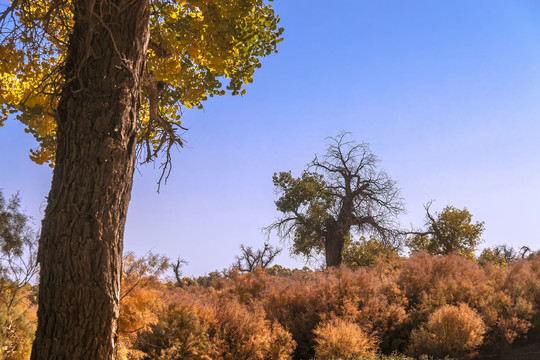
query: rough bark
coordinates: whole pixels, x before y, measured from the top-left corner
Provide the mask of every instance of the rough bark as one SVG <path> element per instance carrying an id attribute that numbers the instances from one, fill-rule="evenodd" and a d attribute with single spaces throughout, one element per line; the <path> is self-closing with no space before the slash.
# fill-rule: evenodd
<path id="1" fill-rule="evenodd" d="M 41 266 L 37 331 L 31 359 L 113 359 L 119 310 L 123 232 L 132 185 L 135 158 L 136 134 L 141 82 L 148 40 L 149 9 L 148 0 L 81 0 L 74 3 L 75 26 L 71 36 L 64 74 L 66 82 L 62 92 L 57 114 L 58 123 L 56 164 L 42 227 L 38 258 Z"/>
<path id="2" fill-rule="evenodd" d="M 327 267 L 336 267 L 341 265 L 343 256 L 343 252 L 345 240 L 345 235 L 338 233 L 333 232 L 329 233 L 325 236 L 325 249 L 326 263 Z"/>

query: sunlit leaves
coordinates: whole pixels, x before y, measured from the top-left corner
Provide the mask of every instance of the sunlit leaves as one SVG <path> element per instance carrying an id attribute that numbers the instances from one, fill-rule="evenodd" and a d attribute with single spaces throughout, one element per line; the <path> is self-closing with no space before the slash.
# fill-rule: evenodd
<path id="1" fill-rule="evenodd" d="M 480 238 L 484 230 L 484 223 L 480 222 L 472 223 L 472 215 L 466 208 L 461 210 L 451 206 L 446 206 L 443 211 L 432 216 L 429 211 L 429 204 L 426 208 L 426 231 L 418 233 L 408 239 L 406 245 L 413 251 L 420 251 L 425 250 L 432 254 L 442 255 L 456 252 L 465 257 L 472 259 L 475 257 L 475 252 L 482 240 Z"/>
<path id="2" fill-rule="evenodd" d="M 141 104 L 139 127 L 143 134 L 139 139 L 148 141 L 153 150 L 160 150 L 164 121 L 157 125 L 152 117 L 158 116 L 173 128 L 181 125 L 182 109 L 202 108 L 202 102 L 213 96 L 227 94 L 242 95 L 246 93 L 245 85 L 252 82 L 255 69 L 261 67 L 260 58 L 277 51 L 276 46 L 281 40 L 283 29 L 278 27 L 279 19 L 270 5 L 262 0 L 230 0 L 224 1 L 202 0 L 156 0 L 151 2 L 150 40 L 147 58 L 147 76 L 157 83 L 157 95 L 143 86 L 143 97 Z M 0 24 L 0 127 L 11 112 L 16 113 L 18 118 L 39 143 L 39 148 L 31 151 L 31 157 L 36 163 L 53 162 L 56 140 L 55 109 L 64 79 L 61 73 L 73 20 L 71 0 L 21 0 L 12 13 L 8 14 Z M 157 114 L 150 109 L 152 104 L 152 100 L 159 100 Z"/>

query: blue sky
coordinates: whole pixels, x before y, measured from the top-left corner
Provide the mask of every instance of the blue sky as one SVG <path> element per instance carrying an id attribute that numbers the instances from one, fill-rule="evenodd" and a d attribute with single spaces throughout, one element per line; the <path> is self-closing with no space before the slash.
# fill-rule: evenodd
<path id="1" fill-rule="evenodd" d="M 368 142 L 390 176 L 399 182 L 408 212 L 400 219 L 404 226 L 423 224 L 423 204 L 434 199 L 433 210 L 440 210 L 446 205 L 469 208 L 475 220 L 485 221 L 484 246 L 503 244 L 539 248 L 540 156 L 540 2 L 533 1 L 341 1 L 330 6 L 328 2 L 296 0 L 274 2 L 285 30 L 279 53 L 265 59 L 245 97 L 222 97 L 208 101 L 204 110 L 185 111 L 184 123 L 190 130 L 184 135 L 188 145 L 175 155 L 172 175 L 160 194 L 155 193 L 159 170 L 143 165 L 136 174 L 125 234 L 125 248 L 143 254 L 150 250 L 173 257 L 181 256 L 189 262 L 184 274 L 197 276 L 232 264 L 241 243 L 258 247 L 265 241 L 261 229 L 277 217 L 271 176 L 274 172 L 291 170 L 297 176 L 315 154 L 325 151 L 325 138 L 346 130 L 351 132 L 356 140 Z M 50 168 L 33 164 L 28 158 L 28 149 L 35 146 L 33 140 L 14 119 L 0 129 L 0 186 L 7 195 L 19 190 L 26 210 L 39 226 L 51 177 Z M 302 266 L 302 261 L 291 260 L 285 250 L 277 262 L 287 266 Z"/>

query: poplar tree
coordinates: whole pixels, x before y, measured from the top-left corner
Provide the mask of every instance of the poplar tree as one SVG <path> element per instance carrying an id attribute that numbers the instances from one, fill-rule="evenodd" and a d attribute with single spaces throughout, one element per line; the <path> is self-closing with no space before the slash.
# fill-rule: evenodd
<path id="1" fill-rule="evenodd" d="M 0 126 L 12 112 L 39 143 L 30 156 L 37 163 L 54 165 L 52 182 L 44 217 L 39 245 L 40 280 L 38 326 L 31 359 L 112 359 L 115 351 L 121 275 L 123 234 L 137 152 L 142 163 L 162 159 L 162 177 L 170 172 L 171 150 L 183 144 L 180 135 L 182 110 L 201 106 L 204 100 L 217 95 L 245 93 L 244 85 L 252 82 L 255 69 L 260 67 L 260 58 L 275 51 L 282 34 L 278 17 L 267 2 L 260 0 L 13 0 L 0 14 Z"/>
<path id="2" fill-rule="evenodd" d="M 323 253 L 328 267 L 342 264 L 344 247 L 351 234 L 356 235 L 376 234 L 383 242 L 392 243 L 399 233 L 396 216 L 404 211 L 403 203 L 397 183 L 389 177 L 385 171 L 378 169 L 378 161 L 366 143 L 358 143 L 349 139 L 349 133 L 343 132 L 333 138 L 330 138 L 326 153 L 320 157 L 316 156 L 299 178 L 294 178 L 290 172 L 282 172 L 274 174 L 273 181 L 276 191 L 281 196 L 275 203 L 282 216 L 267 228 L 268 231 L 276 230 L 281 237 L 292 240 L 292 253 L 309 258 Z"/>

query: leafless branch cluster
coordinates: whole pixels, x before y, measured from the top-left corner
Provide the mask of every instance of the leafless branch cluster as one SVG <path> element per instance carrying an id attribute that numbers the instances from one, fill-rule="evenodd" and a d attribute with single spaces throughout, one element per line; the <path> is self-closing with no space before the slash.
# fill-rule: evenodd
<path id="1" fill-rule="evenodd" d="M 244 244 L 240 245 L 241 255 L 236 257 L 236 261 L 232 266 L 243 272 L 252 272 L 258 267 L 264 269 L 268 267 L 272 262 L 276 256 L 280 254 L 282 250 L 274 247 L 267 242 L 265 242 L 262 249 L 253 250 L 253 248 L 249 246 L 245 246 Z"/>
<path id="2" fill-rule="evenodd" d="M 172 162 L 171 151 L 175 146 L 183 147 L 183 141 L 177 132 L 179 128 L 184 131 L 188 130 L 173 122 L 168 121 L 160 114 L 159 107 L 160 100 L 165 84 L 158 82 L 148 70 L 145 70 L 143 74 L 143 89 L 149 104 L 149 114 L 148 121 L 140 125 L 139 132 L 139 141 L 141 145 L 139 148 L 139 157 L 143 164 L 153 162 L 163 151 L 165 159 L 160 166 L 162 172 L 158 184 L 158 191 L 161 184 L 162 180 L 166 181 L 172 170 Z M 156 139 L 156 134 L 160 134 L 157 138 Z"/>
<path id="3" fill-rule="evenodd" d="M 427 203 L 423 205 L 426 212 L 425 230 L 417 229 L 411 226 L 411 231 L 401 231 L 401 235 L 408 236 L 412 235 L 415 236 L 422 236 L 433 235 L 440 238 L 441 236 L 440 230 L 438 228 L 437 221 L 434 215 L 430 211 L 431 207 L 435 200 L 431 200 Z"/>
<path id="4" fill-rule="evenodd" d="M 332 197 L 336 199 L 334 211 L 338 218 L 348 219 L 342 223 L 347 227 L 351 227 L 360 232 L 374 232 L 386 239 L 397 236 L 397 227 L 396 216 L 404 211 L 403 201 L 396 181 L 392 180 L 384 170 L 378 170 L 379 159 L 371 152 L 367 143 L 358 143 L 347 139 L 351 134 L 347 132 L 342 132 L 334 138 L 328 138 L 330 143 L 325 154 L 321 157 L 316 156 L 309 166 L 310 170 L 322 174 L 331 192 Z"/>
<path id="5" fill-rule="evenodd" d="M 517 250 L 510 246 L 506 245 L 499 245 L 493 248 L 494 254 L 502 258 L 508 263 L 521 259 L 526 259 L 530 255 L 535 253 L 530 247 L 526 246 L 522 246 Z"/>

